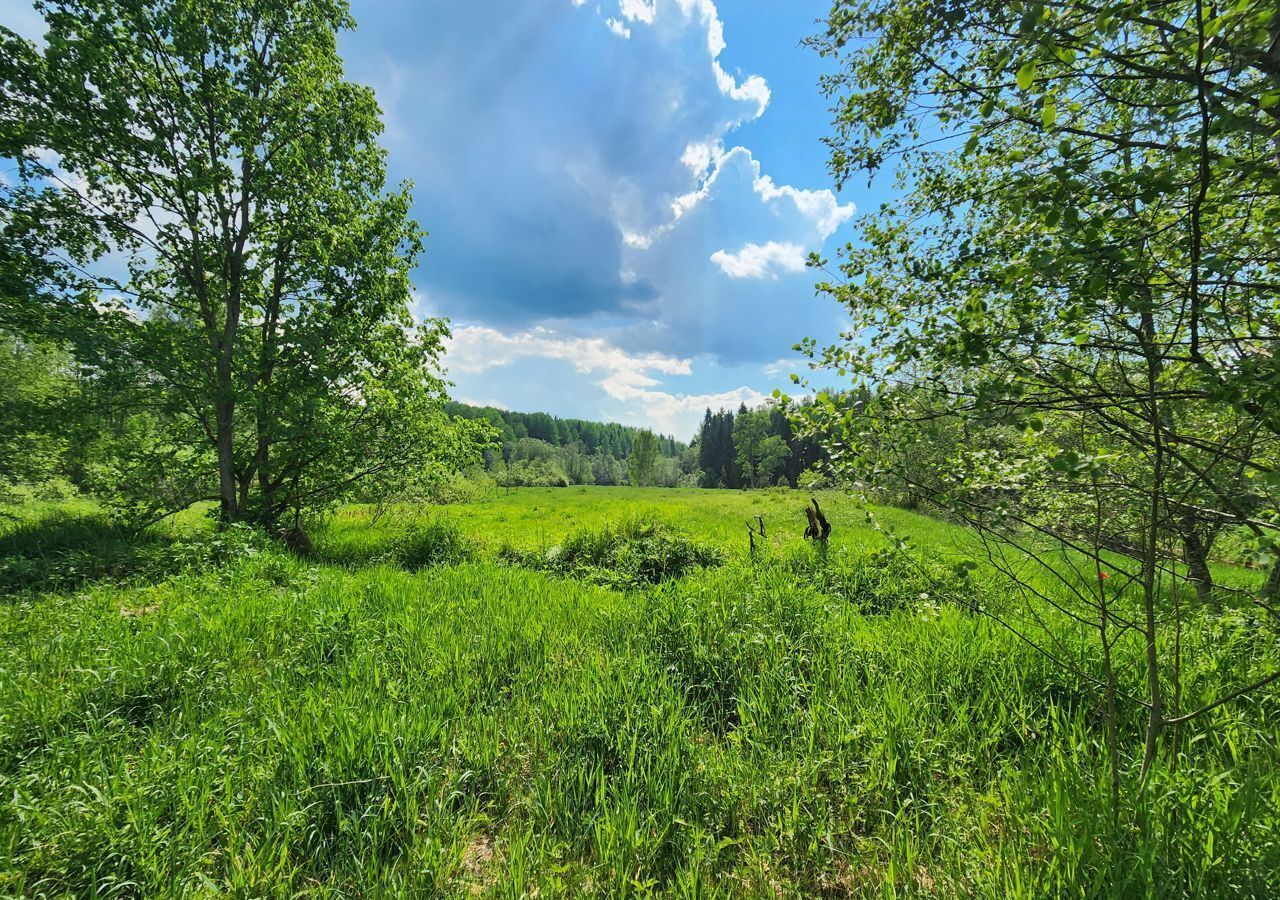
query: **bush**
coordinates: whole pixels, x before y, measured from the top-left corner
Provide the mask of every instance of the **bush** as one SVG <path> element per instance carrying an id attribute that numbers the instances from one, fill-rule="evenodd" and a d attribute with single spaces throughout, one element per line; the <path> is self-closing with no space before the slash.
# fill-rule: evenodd
<path id="1" fill-rule="evenodd" d="M 501 554 L 507 561 L 533 568 L 551 571 L 618 588 L 632 588 L 682 577 L 694 569 L 718 567 L 726 560 L 719 548 L 698 544 L 670 525 L 634 519 L 621 524 L 609 524 L 597 529 L 581 529 L 572 533 L 564 542 L 543 552 L 524 552 L 506 548 Z"/>
<path id="2" fill-rule="evenodd" d="M 434 566 L 458 564 L 474 558 L 474 550 L 471 543 L 462 533 L 457 524 L 451 521 L 450 520 L 415 521 L 406 526 L 396 538 L 390 555 L 393 561 L 404 568 L 413 571 Z"/>
<path id="3" fill-rule="evenodd" d="M 821 545 L 817 547 L 806 547 L 789 558 L 789 568 L 796 579 L 811 586 L 828 597 L 848 603 L 860 612 L 871 615 L 884 615 L 898 609 L 933 606 L 930 587 L 935 579 L 946 579 L 945 573 L 924 573 L 900 555 L 883 552 L 856 554 L 841 550 L 831 550 Z"/>
<path id="4" fill-rule="evenodd" d="M 467 473 L 457 472 L 442 478 L 437 484 L 433 485 L 428 495 L 430 502 L 443 505 L 473 502 L 480 499 L 493 492 L 496 486 L 496 480 L 481 468 Z"/>
<path id="5" fill-rule="evenodd" d="M 506 487 L 569 487 L 570 480 L 558 463 L 551 460 L 522 460 L 511 464 L 499 477 L 499 484 Z"/>

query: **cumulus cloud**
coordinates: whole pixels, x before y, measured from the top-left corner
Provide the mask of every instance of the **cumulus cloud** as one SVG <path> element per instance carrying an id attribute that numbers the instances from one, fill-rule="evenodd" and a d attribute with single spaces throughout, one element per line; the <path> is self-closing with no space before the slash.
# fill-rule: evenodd
<path id="1" fill-rule="evenodd" d="M 827 189 L 812 190 L 800 189 L 787 185 L 777 186 L 768 175 L 759 174 L 759 163 L 754 163 L 757 173 L 753 186 L 754 190 L 764 201 L 769 202 L 782 198 L 790 200 L 799 211 L 814 224 L 821 238 L 825 240 L 854 215 L 856 210 L 854 204 L 840 204 L 831 190 Z"/>
<path id="2" fill-rule="evenodd" d="M 800 371 L 802 367 L 802 361 L 789 358 L 780 358 L 762 366 L 761 371 L 767 378 L 774 379 Z"/>
<path id="3" fill-rule="evenodd" d="M 775 92 L 751 68 L 797 50 L 791 45 L 756 58 L 729 43 L 717 4 L 708 0 L 607 0 L 534 3 L 523 0 L 421 5 L 352 0 L 359 29 L 341 39 L 350 78 L 373 86 L 384 112 L 391 176 L 414 180 L 415 215 L 430 232 L 415 282 L 428 300 L 431 314 L 449 316 L 459 337 L 446 361 L 467 396 L 501 399 L 514 407 L 590 416 L 675 415 L 688 406 L 759 400 L 740 385 L 756 384 L 763 365 L 805 335 L 838 334 L 840 309 L 814 297 L 811 276 L 798 265 L 797 247 L 816 251 L 853 216 L 853 205 L 797 173 L 808 171 L 824 181 L 821 164 L 798 163 L 801 133 L 777 141 L 769 117 L 786 122 L 794 106 L 769 108 Z M 483 339 L 514 361 L 477 370 L 468 349 Z M 640 365 L 656 359 L 694 361 L 688 375 Z M 625 360 L 578 342 L 596 334 Z"/>
<path id="4" fill-rule="evenodd" d="M 538 327 L 524 332 L 506 333 L 488 326 L 468 325 L 454 329 L 448 356 L 450 368 L 456 371 L 475 373 L 510 364 L 518 359 L 536 357 L 570 362 L 579 372 L 603 372 L 614 384 L 623 385 L 631 378 L 636 385 L 657 383 L 644 373 L 655 372 L 672 375 L 686 375 L 691 373 L 691 361 L 659 353 L 629 354 L 603 338 L 563 336 L 548 328 Z"/>
<path id="5" fill-rule="evenodd" d="M 729 253 L 724 250 L 718 250 L 709 257 L 730 278 L 777 278 L 777 271 L 794 272 L 804 271 L 806 254 L 804 248 L 798 244 L 771 242 L 764 244 L 749 243 L 736 253 Z"/>
<path id="6" fill-rule="evenodd" d="M 707 34 L 707 48 L 711 57 L 712 70 L 718 87 L 722 93 L 736 100 L 745 100 L 756 104 L 756 118 L 763 114 L 771 99 L 771 92 L 763 78 L 753 74 L 739 84 L 721 65 L 720 56 L 726 48 L 723 25 L 713 0 L 677 0 L 682 12 L 687 16 L 694 16 L 705 26 Z"/>
<path id="7" fill-rule="evenodd" d="M 645 232 L 623 229 L 626 246 L 644 249 L 674 230 L 685 217 L 711 196 L 725 169 L 738 162 L 749 166 L 752 173 L 751 190 L 766 206 L 775 207 L 778 201 L 785 200 L 813 226 L 819 240 L 825 240 L 856 214 L 856 206 L 852 203 L 841 204 L 831 189 L 802 189 L 787 185 L 777 185 L 769 175 L 763 174 L 761 164 L 745 146 L 736 146 L 726 151 L 720 141 L 693 141 L 686 145 L 680 161 L 696 179 L 694 188 L 673 198 L 670 204 L 671 219 Z"/>

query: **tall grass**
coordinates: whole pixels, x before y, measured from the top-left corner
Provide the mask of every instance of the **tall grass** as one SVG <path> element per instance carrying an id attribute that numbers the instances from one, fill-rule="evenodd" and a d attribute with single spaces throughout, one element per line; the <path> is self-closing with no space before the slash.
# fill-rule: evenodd
<path id="1" fill-rule="evenodd" d="M 417 529 L 372 528 L 359 509 L 338 514 L 308 560 L 257 544 L 230 562 L 115 580 L 44 584 L 0 603 L 0 896 L 149 896 L 225 893 L 241 896 L 956 896 L 1276 896 L 1280 891 L 1280 792 L 1275 699 L 1263 697 L 1215 712 L 1211 731 L 1156 771 L 1142 798 L 1130 793 L 1118 819 L 1110 810 L 1096 696 L 986 619 L 921 595 L 920 586 L 870 554 L 880 541 L 836 502 L 837 543 L 823 556 L 780 526 L 753 560 L 737 528 L 698 529 L 705 501 L 742 519 L 761 507 L 753 494 L 663 494 L 648 512 L 718 546 L 729 562 L 623 592 L 490 559 L 499 545 L 522 534 L 530 551 L 636 513 L 645 498 L 599 490 L 600 518 L 576 513 L 555 526 L 532 498 L 424 519 L 422 547 L 466 547 L 409 558 L 402 549 Z M 1273 650 L 1250 643 L 1246 622 L 1226 621 L 1200 637 L 1212 662 L 1197 678 L 1207 688 Z M 941 537 L 937 556 L 964 552 L 948 527 L 924 522 L 921 532 Z M 1140 716 L 1121 724 L 1136 738 Z"/>

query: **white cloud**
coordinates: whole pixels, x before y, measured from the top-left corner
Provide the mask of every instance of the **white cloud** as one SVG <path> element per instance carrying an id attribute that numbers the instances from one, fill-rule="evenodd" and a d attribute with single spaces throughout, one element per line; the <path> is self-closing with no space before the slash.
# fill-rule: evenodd
<path id="1" fill-rule="evenodd" d="M 720 56 L 726 48 L 723 25 L 714 0 L 676 0 L 681 12 L 688 21 L 696 20 L 706 31 L 706 47 L 710 57 L 712 71 L 717 87 L 721 94 L 734 100 L 752 104 L 755 110 L 747 119 L 760 118 L 771 100 L 771 92 L 765 79 L 757 75 L 750 75 L 740 82 L 721 65 Z M 619 0 L 619 13 L 626 22 L 653 25 L 657 18 L 658 0 Z M 616 34 L 630 38 L 631 32 L 621 19 L 601 13 L 607 27 Z M 585 0 L 573 0 L 573 6 L 584 6 Z"/>
<path id="2" fill-rule="evenodd" d="M 764 79 L 753 74 L 740 84 L 720 65 L 719 58 L 726 47 L 723 31 L 723 25 L 713 0 L 678 0 L 682 11 L 688 18 L 696 14 L 707 30 L 707 45 L 712 61 L 712 66 L 716 81 L 721 93 L 734 99 L 754 102 L 757 107 L 754 118 L 761 116 L 770 102 L 771 92 Z"/>
<path id="3" fill-rule="evenodd" d="M 550 329 L 539 327 L 523 332 L 508 334 L 487 326 L 467 325 L 454 328 L 447 358 L 451 369 L 469 373 L 479 373 L 500 366 L 504 366 L 523 358 L 535 357 L 570 362 L 578 372 L 603 372 L 612 383 L 621 385 L 629 380 L 637 384 L 652 384 L 657 383 L 644 373 L 652 371 L 670 375 L 687 375 L 692 372 L 691 361 L 657 353 L 630 354 L 611 344 L 605 339 L 562 336 Z"/>
<path id="4" fill-rule="evenodd" d="M 825 240 L 856 213 L 856 207 L 852 203 L 841 205 L 830 189 L 811 190 L 801 189 L 786 185 L 776 186 L 770 176 L 759 174 L 759 164 L 753 161 L 757 172 L 753 185 L 755 191 L 766 203 L 783 197 L 790 199 L 798 210 L 815 225 L 821 238 Z"/>
<path id="5" fill-rule="evenodd" d="M 628 38 L 632 33 L 626 22 L 660 26 L 658 33 L 660 42 L 673 48 L 692 37 L 702 44 L 710 59 L 715 90 L 735 103 L 700 136 L 685 140 L 679 160 L 691 179 L 688 189 L 667 194 L 666 213 L 649 202 L 654 195 L 636 191 L 625 178 L 614 181 L 613 213 L 624 245 L 634 250 L 649 250 L 710 197 L 723 171 L 733 164 L 745 164 L 751 174 L 751 190 L 766 208 L 778 214 L 780 203 L 794 208 L 812 230 L 812 234 L 787 233 L 786 239 L 817 246 L 855 215 L 854 204 L 841 204 L 831 189 L 810 190 L 774 182 L 746 146 L 725 147 L 725 136 L 744 123 L 762 117 L 772 95 L 764 79 L 754 75 L 738 79 L 724 68 L 720 60 L 727 48 L 723 23 L 714 0 L 616 0 L 617 16 L 609 16 L 597 5 L 597 13 L 611 31 Z M 678 108 L 680 91 L 670 101 Z M 747 272 L 734 277 L 764 277 Z M 783 270 L 799 271 L 788 261 Z M 698 51 L 695 44 L 684 53 Z M 735 272 L 741 269 L 728 261 Z"/>
<path id="6" fill-rule="evenodd" d="M 655 19 L 656 13 L 657 0 L 621 0 L 620 6 L 621 14 L 630 22 L 641 22 L 648 25 L 652 25 Z"/>
<path id="7" fill-rule="evenodd" d="M 681 158 L 681 162 L 689 169 L 696 179 L 705 179 L 709 169 L 723 149 L 722 145 L 717 142 L 699 141 L 693 141 L 688 144 Z"/>
<path id="8" fill-rule="evenodd" d="M 693 374 L 692 360 L 657 353 L 635 354 L 626 352 L 602 338 L 563 336 L 545 327 L 509 334 L 487 326 L 469 325 L 454 328 L 446 358 L 449 369 L 473 376 L 526 359 L 544 359 L 569 363 L 577 372 L 592 375 L 607 398 L 631 406 L 627 418 L 637 424 L 648 424 L 664 434 L 691 435 L 704 408 L 760 406 L 769 398 L 746 385 L 729 391 L 695 394 L 675 393 L 658 389 L 662 382 L 654 375 L 689 376 Z M 491 401 L 479 405 L 499 405 Z"/>
<path id="9" fill-rule="evenodd" d="M 486 407 L 507 411 L 509 407 L 500 401 L 491 399 L 485 400 L 480 400 L 467 397 L 454 398 L 459 402 L 470 406 L 483 408 Z"/>
<path id="10" fill-rule="evenodd" d="M 804 271 L 806 255 L 804 248 L 797 244 L 771 241 L 763 245 L 752 243 L 745 244 L 736 254 L 719 249 L 709 257 L 727 276 L 734 278 L 777 278 L 778 270 L 791 273 Z"/>
<path id="11" fill-rule="evenodd" d="M 767 377 L 772 379 L 799 371 L 801 367 L 800 361 L 790 358 L 780 358 L 761 367 L 762 373 Z"/>
<path id="12" fill-rule="evenodd" d="M 749 166 L 752 173 L 752 189 L 763 203 L 772 204 L 780 200 L 788 200 L 812 226 L 819 241 L 825 240 L 856 214 L 856 206 L 852 203 L 842 204 L 830 189 L 809 190 L 786 185 L 776 185 L 771 177 L 762 173 L 760 164 L 748 148 L 738 145 L 726 151 L 721 142 L 695 141 L 686 145 L 681 161 L 695 177 L 696 188 L 674 198 L 670 206 L 673 219 L 646 232 L 623 229 L 624 241 L 633 248 L 646 249 L 656 240 L 673 230 L 680 221 L 711 196 L 712 190 L 727 167 L 739 161 Z"/>
<path id="13" fill-rule="evenodd" d="M 696 431 L 697 425 L 705 409 L 735 409 L 743 403 L 750 408 L 762 406 L 769 401 L 769 397 L 749 387 L 744 386 L 729 391 L 701 394 L 673 394 L 656 391 L 646 391 L 641 399 L 644 413 L 638 421 L 650 423 L 661 433 L 672 434 L 685 439 Z"/>

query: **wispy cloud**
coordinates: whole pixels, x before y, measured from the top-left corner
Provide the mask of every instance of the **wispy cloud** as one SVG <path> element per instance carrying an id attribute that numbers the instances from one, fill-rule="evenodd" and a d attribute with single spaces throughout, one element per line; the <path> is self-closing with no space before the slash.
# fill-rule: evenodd
<path id="1" fill-rule="evenodd" d="M 539 328 L 509 334 L 490 327 L 473 325 L 454 328 L 447 358 L 452 371 L 474 376 L 511 366 L 521 361 L 542 360 L 565 363 L 581 374 L 589 375 L 604 396 L 623 405 L 624 413 L 618 418 L 641 424 L 650 424 L 664 433 L 690 436 L 703 409 L 761 405 L 768 397 L 747 385 L 726 391 L 686 392 L 666 390 L 661 376 L 693 376 L 693 360 L 656 353 L 638 354 L 625 351 L 603 338 L 563 335 L 549 329 Z"/>

